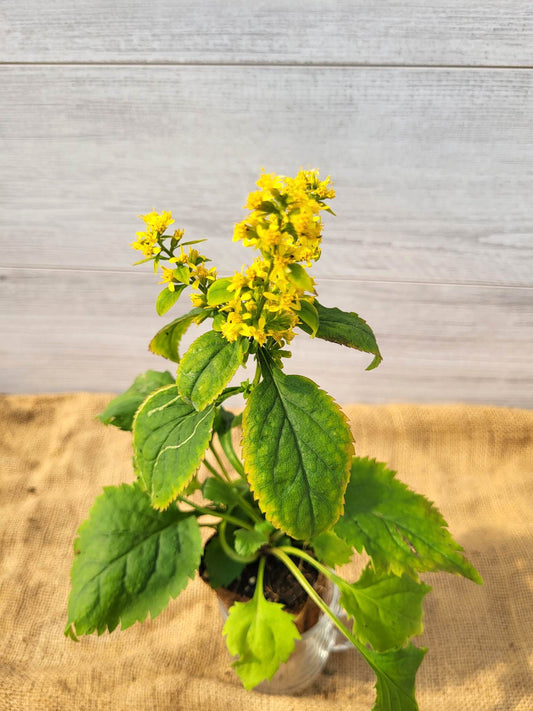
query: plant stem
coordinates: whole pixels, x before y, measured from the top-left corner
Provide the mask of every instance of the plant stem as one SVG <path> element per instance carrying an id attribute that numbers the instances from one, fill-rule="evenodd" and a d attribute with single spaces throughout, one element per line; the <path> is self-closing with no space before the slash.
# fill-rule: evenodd
<path id="1" fill-rule="evenodd" d="M 280 546 L 278 549 L 290 555 L 295 555 L 305 560 L 315 567 L 318 571 L 322 573 L 336 584 L 342 584 L 344 581 L 331 570 L 322 564 L 307 552 L 291 546 Z"/>
<path id="2" fill-rule="evenodd" d="M 209 445 L 209 448 L 214 456 L 222 473 L 227 481 L 231 483 L 231 479 L 218 453 L 215 448 L 212 439 Z"/>
<path id="3" fill-rule="evenodd" d="M 258 556 L 256 554 L 249 556 L 241 556 L 231 547 L 227 541 L 226 536 L 226 527 L 227 523 L 225 519 L 220 524 L 218 533 L 220 542 L 223 549 L 226 555 L 237 562 L 246 564 L 252 562 L 256 560 Z"/>
<path id="4" fill-rule="evenodd" d="M 206 467 L 210 472 L 211 474 L 217 478 L 217 479 L 225 484 L 227 484 L 227 482 L 211 463 L 204 457 L 203 462 Z"/>
<path id="5" fill-rule="evenodd" d="M 209 515 L 221 518 L 223 520 L 249 530 L 253 530 L 253 526 L 227 513 L 219 511 L 219 510 L 201 506 L 184 497 L 178 497 L 179 501 L 188 505 L 197 510 L 200 514 Z"/>
<path id="6" fill-rule="evenodd" d="M 270 553 L 276 556 L 283 562 L 317 606 L 329 617 L 337 628 L 358 650 L 372 667 L 375 671 L 375 667 L 367 654 L 365 646 L 359 642 L 357 638 L 348 630 L 314 589 L 297 566 L 285 552 L 280 548 L 271 548 Z"/>
<path id="7" fill-rule="evenodd" d="M 243 465 L 234 448 L 230 431 L 218 436 L 219 437 L 219 441 L 231 465 L 241 477 L 245 481 L 247 481 Z"/>

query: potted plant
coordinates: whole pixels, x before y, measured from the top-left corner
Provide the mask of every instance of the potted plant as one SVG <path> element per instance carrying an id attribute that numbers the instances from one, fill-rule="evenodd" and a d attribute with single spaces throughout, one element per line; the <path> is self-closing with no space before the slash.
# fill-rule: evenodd
<path id="1" fill-rule="evenodd" d="M 322 214 L 335 194 L 328 178 L 321 180 L 316 170 L 301 171 L 294 178 L 262 174 L 247 201 L 248 216 L 236 225 L 233 239 L 258 252 L 252 263 L 230 277 L 220 277 L 194 241 L 184 241 L 183 229 L 165 234 L 174 221 L 169 211 L 141 216 L 146 226 L 132 245 L 161 272 L 164 286 L 156 301 L 157 312 L 163 316 L 191 286 L 192 309 L 164 326 L 150 342 L 151 351 L 178 364 L 177 377 L 169 372 L 146 371 L 99 416 L 102 421 L 133 432 L 135 483 L 105 488 L 77 533 L 66 631 L 69 637 L 122 628 L 156 615 L 182 591 L 200 568 L 202 576 L 217 591 L 228 612 L 223 631 L 234 667 L 247 690 L 271 678 L 290 657 L 300 636 L 325 620 L 355 646 L 377 675 L 375 711 L 415 710 L 415 674 L 426 652 L 409 640 L 422 632 L 422 603 L 430 588 L 418 579 L 421 572 L 443 570 L 482 582 L 448 531 L 446 522 L 431 502 L 408 489 L 384 463 L 354 456 L 353 438 L 345 416 L 332 398 L 309 379 L 284 373 L 283 365 L 296 330 L 373 355 L 369 370 L 379 365 L 381 357 L 372 329 L 356 314 L 320 304 L 308 268 L 320 257 Z M 348 582 L 333 570 L 364 551 L 370 559 L 358 581 Z M 181 337 L 192 324 L 210 324 L 181 358 L 178 352 Z M 243 414 L 235 417 L 222 404 L 238 392 L 246 399 Z M 230 385 L 239 368 L 254 365 L 253 375 L 238 385 Z M 242 426 L 242 462 L 231 434 Z M 211 527 L 212 536 L 203 545 L 200 526 Z M 202 482 L 197 475 L 203 462 Z"/>

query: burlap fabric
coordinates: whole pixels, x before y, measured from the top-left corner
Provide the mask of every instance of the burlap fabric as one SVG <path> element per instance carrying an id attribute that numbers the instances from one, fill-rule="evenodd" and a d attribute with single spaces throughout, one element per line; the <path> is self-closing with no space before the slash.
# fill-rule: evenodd
<path id="1" fill-rule="evenodd" d="M 111 635 L 86 637 L 78 644 L 63 637 L 74 533 L 103 485 L 131 481 L 131 436 L 93 420 L 110 396 L 81 394 L 58 396 L 11 396 L 1 399 L 1 483 L 0 709 L 37 711 L 60 710 L 175 711 L 179 709 L 318 711 L 370 711 L 374 695 L 372 674 L 354 650 L 332 656 L 321 679 L 300 697 L 272 697 L 243 691 L 228 663 L 215 596 L 198 578 L 158 618 Z M 389 462 L 405 482 L 438 503 L 453 532 L 485 579 L 484 587 L 448 574 L 424 575 L 434 590 L 426 600 L 426 633 L 416 642 L 430 647 L 418 676 L 418 695 L 421 711 L 532 711 L 533 705 L 533 412 L 485 407 L 392 405 L 347 407 L 355 435 L 357 452 Z"/>

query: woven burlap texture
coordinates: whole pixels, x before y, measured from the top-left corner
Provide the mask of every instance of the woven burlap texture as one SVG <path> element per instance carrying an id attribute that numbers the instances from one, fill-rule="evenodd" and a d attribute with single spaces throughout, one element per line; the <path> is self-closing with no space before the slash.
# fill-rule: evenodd
<path id="1" fill-rule="evenodd" d="M 36 711 L 62 710 L 175 711 L 180 709 L 318 711 L 370 711 L 374 698 L 373 675 L 354 649 L 331 656 L 321 679 L 299 697 L 277 697 L 245 692 L 229 666 L 215 596 L 198 578 L 157 618 L 114 634 L 84 638 L 77 644 L 64 637 L 73 537 L 102 486 L 132 481 L 131 435 L 103 425 L 93 418 L 111 398 L 107 395 L 76 394 L 53 396 L 8 396 L 0 399 L 1 426 L 0 569 L 0 709 Z M 484 578 L 483 587 L 445 573 L 422 576 L 434 589 L 425 601 L 425 634 L 415 642 L 430 648 L 418 674 L 417 693 L 421 711 L 531 711 L 533 707 L 533 412 L 474 406 L 359 405 L 346 408 L 355 436 L 357 453 L 388 462 L 405 482 L 437 503 L 453 533 Z M 361 563 L 354 563 L 343 571 L 353 579 Z"/>

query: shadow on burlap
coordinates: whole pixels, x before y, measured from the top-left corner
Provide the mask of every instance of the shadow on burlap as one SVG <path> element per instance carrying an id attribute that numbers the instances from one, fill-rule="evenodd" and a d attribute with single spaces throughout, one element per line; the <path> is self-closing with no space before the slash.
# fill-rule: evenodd
<path id="1" fill-rule="evenodd" d="M 1 399 L 0 552 L 0 709 L 98 711 L 102 709 L 160 711 L 198 708 L 210 711 L 244 710 L 323 711 L 370 711 L 374 697 L 372 673 L 354 650 L 332 656 L 318 682 L 299 697 L 273 697 L 244 692 L 230 667 L 221 634 L 222 623 L 213 593 L 197 579 L 156 619 L 110 635 L 87 637 L 77 644 L 63 637 L 74 534 L 103 485 L 132 481 L 131 436 L 93 420 L 110 396 L 78 394 L 57 396 L 9 396 Z M 533 701 L 533 412 L 488 407 L 391 405 L 348 407 L 358 454 L 374 456 L 398 470 L 401 479 L 437 503 L 467 555 L 485 578 L 483 587 L 447 574 L 424 575 L 434 591 L 426 598 L 425 634 L 414 642 L 430 648 L 418 674 L 417 691 L 421 711 L 532 711 Z M 343 571 L 354 578 L 362 563 L 354 562 Z"/>

